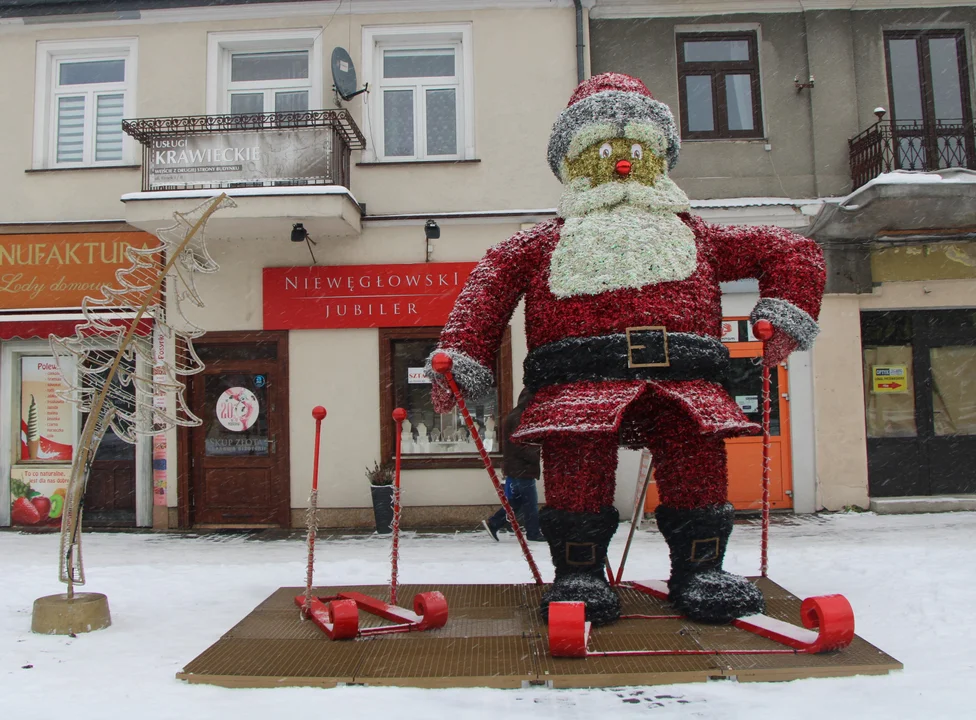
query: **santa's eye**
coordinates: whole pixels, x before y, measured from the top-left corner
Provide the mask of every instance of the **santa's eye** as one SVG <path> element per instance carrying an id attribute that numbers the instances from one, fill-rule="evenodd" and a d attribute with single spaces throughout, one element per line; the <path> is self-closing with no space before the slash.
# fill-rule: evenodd
<path id="1" fill-rule="evenodd" d="M 643 150 L 641 144 L 633 144 L 631 150 L 632 158 L 638 160 L 642 159 L 643 154 Z"/>
<path id="2" fill-rule="evenodd" d="M 599 153 L 600 157 L 605 159 L 610 157 L 612 153 L 612 146 L 608 143 L 604 143 L 600 148 Z"/>

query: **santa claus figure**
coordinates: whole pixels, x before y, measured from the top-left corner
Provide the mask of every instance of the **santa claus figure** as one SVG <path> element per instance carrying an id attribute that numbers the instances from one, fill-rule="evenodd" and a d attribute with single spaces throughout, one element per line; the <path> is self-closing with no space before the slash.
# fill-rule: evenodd
<path id="1" fill-rule="evenodd" d="M 524 297 L 528 353 L 524 363 L 524 384 L 536 393 L 512 439 L 542 446 L 545 504 L 539 519 L 551 551 L 556 580 L 542 598 L 543 617 L 551 601 L 584 601 L 587 619 L 598 625 L 619 618 L 620 601 L 604 575 L 605 552 L 620 520 L 613 503 L 618 446 L 651 450 L 661 504 L 656 511 L 657 524 L 671 550 L 670 599 L 677 610 L 698 621 L 721 623 L 764 610 L 763 595 L 751 582 L 721 569 L 733 522 L 733 506 L 728 502 L 725 438 L 759 433 L 722 386 L 730 355 L 721 341 L 721 282 L 757 277 L 761 295 L 750 320 L 766 319 L 775 327 L 763 362 L 778 365 L 795 349 L 808 349 L 814 340 L 825 278 L 823 255 L 816 243 L 780 228 L 716 226 L 690 214 L 689 200 L 667 175 L 678 160 L 679 138 L 670 108 L 655 99 L 640 80 L 610 72 L 582 82 L 555 123 L 548 148 L 548 164 L 564 186 L 557 217 L 494 246 L 472 272 L 441 335 L 438 349 L 452 357 L 454 375 L 465 397 L 476 400 L 492 391 L 494 359 L 512 312 Z M 436 411 L 448 412 L 455 401 L 429 364 Z"/>

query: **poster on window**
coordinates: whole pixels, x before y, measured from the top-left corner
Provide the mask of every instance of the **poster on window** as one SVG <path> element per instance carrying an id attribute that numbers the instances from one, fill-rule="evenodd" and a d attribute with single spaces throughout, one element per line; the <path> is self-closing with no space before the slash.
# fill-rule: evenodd
<path id="1" fill-rule="evenodd" d="M 27 467 L 21 466 L 12 468 L 10 480 L 11 523 L 15 526 L 60 526 L 71 467 Z"/>
<path id="2" fill-rule="evenodd" d="M 62 385 L 60 372 L 53 356 L 22 357 L 21 372 L 21 447 L 20 460 L 28 462 L 68 463 L 72 462 L 75 439 L 75 407 L 56 395 Z"/>

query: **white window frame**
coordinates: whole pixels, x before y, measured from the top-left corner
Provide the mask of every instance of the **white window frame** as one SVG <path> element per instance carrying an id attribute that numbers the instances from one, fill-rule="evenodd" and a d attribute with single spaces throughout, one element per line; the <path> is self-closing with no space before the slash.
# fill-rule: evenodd
<path id="1" fill-rule="evenodd" d="M 99 38 L 72 41 L 39 41 L 36 46 L 33 160 L 33 169 L 101 167 L 113 167 L 138 164 L 139 148 L 134 139 L 123 133 L 121 160 L 94 162 L 94 107 L 86 103 L 86 116 L 91 113 L 92 125 L 85 135 L 84 161 L 78 163 L 58 163 L 56 139 L 57 129 L 57 111 L 56 92 L 59 66 L 62 62 L 125 59 L 125 82 L 104 86 L 107 94 L 123 93 L 123 119 L 135 116 L 138 65 L 137 60 L 138 38 Z M 90 90 L 58 93 L 67 95 L 84 94 L 94 98 L 94 92 Z"/>
<path id="2" fill-rule="evenodd" d="M 370 92 L 363 94 L 364 134 L 367 140 L 366 148 L 363 152 L 363 162 L 412 162 L 475 160 L 474 85 L 472 31 L 471 23 L 455 24 L 407 25 L 401 26 L 363 26 L 362 81 L 370 82 Z M 382 54 L 384 50 L 405 50 L 443 48 L 455 48 L 456 81 L 442 83 L 433 78 L 423 84 L 422 90 L 456 87 L 458 94 L 457 130 L 458 154 L 449 156 L 441 155 L 425 157 L 426 123 L 424 115 L 425 97 L 415 101 L 415 155 L 385 157 L 383 153 L 383 133 L 382 94 L 384 86 L 411 86 L 410 80 L 403 84 L 396 80 L 384 81 L 382 74 Z"/>
<path id="3" fill-rule="evenodd" d="M 309 50 L 309 75 L 307 89 L 309 93 L 308 107 L 310 111 L 323 109 L 323 69 L 322 28 L 267 31 L 231 32 L 208 32 L 207 88 L 206 111 L 208 115 L 230 114 L 230 87 L 231 57 L 234 53 L 247 52 L 273 52 L 299 50 Z M 267 96 L 269 89 L 299 89 L 294 80 L 271 80 L 251 83 L 240 83 L 235 91 L 247 90 L 248 85 L 265 90 Z"/>

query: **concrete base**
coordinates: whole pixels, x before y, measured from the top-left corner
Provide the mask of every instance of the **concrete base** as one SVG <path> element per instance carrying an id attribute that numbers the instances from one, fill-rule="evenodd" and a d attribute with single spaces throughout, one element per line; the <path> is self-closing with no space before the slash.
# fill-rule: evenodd
<path id="1" fill-rule="evenodd" d="M 976 495 L 966 494 L 967 495 L 913 496 L 882 498 L 872 498 L 870 502 L 870 510 L 878 514 L 908 514 L 965 511 L 976 511 Z"/>
<path id="2" fill-rule="evenodd" d="M 107 597 L 100 593 L 76 593 L 70 600 L 66 594 L 51 595 L 39 598 L 34 602 L 32 617 L 32 631 L 36 633 L 64 635 L 88 632 L 105 628 L 112 625 Z"/>

